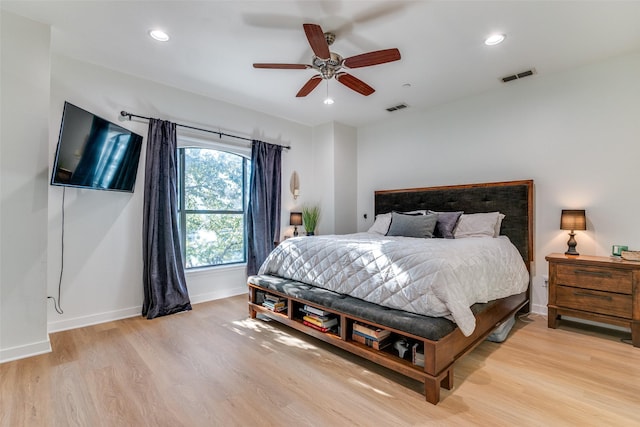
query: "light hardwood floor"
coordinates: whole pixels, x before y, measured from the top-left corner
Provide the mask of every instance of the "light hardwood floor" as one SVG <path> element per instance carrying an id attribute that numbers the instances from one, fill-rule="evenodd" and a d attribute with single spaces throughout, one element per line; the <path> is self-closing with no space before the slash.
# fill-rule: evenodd
<path id="1" fill-rule="evenodd" d="M 53 353 L 0 365 L 0 426 L 255 426 L 278 425 L 349 426 L 461 425 L 524 426 L 613 426 L 640 425 L 640 349 L 619 341 L 625 333 L 604 334 L 602 330 L 563 323 L 557 331 L 546 327 L 546 318 L 534 315 L 518 321 L 506 343 L 485 342 L 456 364 L 454 390 L 442 390 L 442 401 L 435 407 L 424 400 L 422 384 L 386 370 L 274 322 L 248 319 L 247 297 L 241 296 L 195 305 L 193 311 L 152 320 L 133 318 L 50 335 Z"/>

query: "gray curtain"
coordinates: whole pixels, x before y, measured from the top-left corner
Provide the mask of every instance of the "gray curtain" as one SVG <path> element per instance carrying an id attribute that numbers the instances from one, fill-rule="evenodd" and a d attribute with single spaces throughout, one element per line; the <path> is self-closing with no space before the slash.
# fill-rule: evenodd
<path id="1" fill-rule="evenodd" d="M 179 236 L 178 216 L 176 123 L 150 118 L 147 142 L 144 195 L 143 224 L 144 299 L 142 315 L 150 319 L 186 310 L 192 310 L 187 290 Z"/>
<path id="2" fill-rule="evenodd" d="M 280 230 L 281 196 L 281 158 L 282 146 L 270 144 L 260 141 L 252 141 L 252 151 L 249 198 L 247 221 L 247 239 L 248 243 L 247 264 L 247 275 L 256 274 L 259 268 L 269 253 L 273 250 L 275 241 L 279 240 Z"/>

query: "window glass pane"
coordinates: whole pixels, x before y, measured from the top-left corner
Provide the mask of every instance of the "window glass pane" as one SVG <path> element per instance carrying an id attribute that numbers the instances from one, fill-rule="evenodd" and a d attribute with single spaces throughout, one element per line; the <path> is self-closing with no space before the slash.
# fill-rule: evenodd
<path id="1" fill-rule="evenodd" d="M 243 211 L 243 158 L 238 155 L 216 150 L 195 148 L 185 148 L 184 185 L 186 210 L 228 210 Z"/>
<path id="2" fill-rule="evenodd" d="M 187 268 L 239 262 L 245 262 L 244 249 L 244 214 L 186 214 L 186 251 L 185 264 Z"/>

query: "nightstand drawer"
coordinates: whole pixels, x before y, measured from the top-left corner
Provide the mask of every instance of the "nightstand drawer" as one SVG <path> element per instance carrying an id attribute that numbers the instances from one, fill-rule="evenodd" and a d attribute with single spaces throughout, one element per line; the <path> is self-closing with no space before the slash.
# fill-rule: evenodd
<path id="1" fill-rule="evenodd" d="M 556 302 L 557 306 L 617 317 L 628 319 L 632 319 L 632 299 L 631 295 L 625 295 L 564 286 L 557 286 L 556 293 Z"/>
<path id="2" fill-rule="evenodd" d="M 557 265 L 556 284 L 582 288 L 626 294 L 631 294 L 633 285 L 631 271 L 619 270 L 611 268 L 601 268 L 588 266 L 572 265 Z"/>

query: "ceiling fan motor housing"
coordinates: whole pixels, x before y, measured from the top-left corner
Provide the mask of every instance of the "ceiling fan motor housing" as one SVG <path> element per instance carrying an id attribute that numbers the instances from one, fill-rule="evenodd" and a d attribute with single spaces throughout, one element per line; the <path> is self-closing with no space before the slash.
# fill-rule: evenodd
<path id="1" fill-rule="evenodd" d="M 327 60 L 322 59 L 314 55 L 312 62 L 312 67 L 320 72 L 323 79 L 330 79 L 341 69 L 344 60 L 342 56 L 334 52 L 330 52 L 330 58 Z"/>

